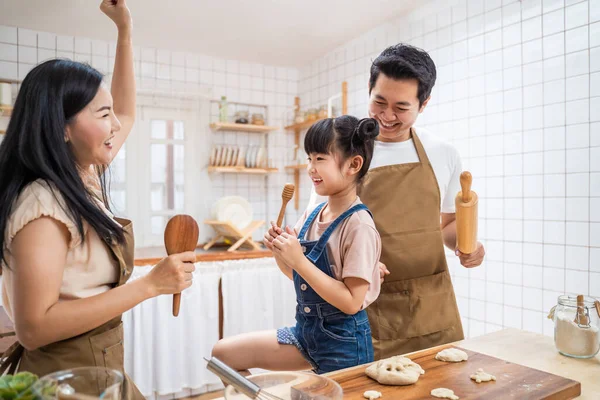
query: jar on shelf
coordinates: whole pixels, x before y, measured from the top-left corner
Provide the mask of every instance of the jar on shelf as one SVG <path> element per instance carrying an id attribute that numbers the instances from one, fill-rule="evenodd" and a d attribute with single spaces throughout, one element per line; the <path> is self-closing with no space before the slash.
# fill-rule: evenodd
<path id="1" fill-rule="evenodd" d="M 306 118 L 305 112 L 298 110 L 296 112 L 295 110 L 294 123 L 296 124 L 300 124 L 305 122 Z"/>
<path id="2" fill-rule="evenodd" d="M 558 297 L 558 304 L 552 308 L 548 317 L 554 321 L 555 327 L 554 332 L 555 346 L 560 353 L 566 356 L 577 358 L 590 358 L 595 356 L 600 350 L 600 303 L 594 298 L 583 296 L 579 304 L 577 296 L 562 295 Z"/>
<path id="3" fill-rule="evenodd" d="M 225 123 L 228 122 L 228 105 L 226 96 L 222 96 L 220 101 L 219 104 L 219 122 Z"/>
<path id="4" fill-rule="evenodd" d="M 249 120 L 248 119 L 248 111 L 237 111 L 234 116 L 235 123 L 242 124 L 248 124 Z"/>
<path id="5" fill-rule="evenodd" d="M 306 121 L 315 121 L 317 118 L 318 113 L 317 109 L 313 108 L 310 109 L 309 108 L 306 114 Z"/>
<path id="6" fill-rule="evenodd" d="M 265 125 L 265 121 L 264 117 L 262 113 L 253 113 L 252 116 L 251 124 L 256 125 Z"/>
<path id="7" fill-rule="evenodd" d="M 341 115 L 342 114 L 339 114 L 337 109 L 333 104 L 332 107 L 331 117 L 335 117 L 334 118 Z"/>
<path id="8" fill-rule="evenodd" d="M 319 119 L 323 119 L 328 117 L 328 112 L 327 107 L 328 106 L 324 105 L 320 107 L 318 113 L 318 117 Z"/>

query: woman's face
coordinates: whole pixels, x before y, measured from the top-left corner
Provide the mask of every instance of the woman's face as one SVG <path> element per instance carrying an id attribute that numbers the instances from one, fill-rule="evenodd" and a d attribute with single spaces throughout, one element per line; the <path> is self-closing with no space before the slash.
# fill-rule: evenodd
<path id="1" fill-rule="evenodd" d="M 102 84 L 93 100 L 82 110 L 76 115 L 72 122 L 68 124 L 65 138 L 72 150 L 78 164 L 82 169 L 86 170 L 93 165 L 107 165 L 113 160 L 112 146 L 112 139 L 121 127 L 120 123 L 115 114 L 113 108 L 113 100 L 111 95 L 104 84 Z"/>

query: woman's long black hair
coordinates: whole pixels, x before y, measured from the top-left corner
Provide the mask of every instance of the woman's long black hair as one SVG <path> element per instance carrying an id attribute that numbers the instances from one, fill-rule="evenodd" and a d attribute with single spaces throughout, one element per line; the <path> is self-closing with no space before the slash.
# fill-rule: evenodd
<path id="1" fill-rule="evenodd" d="M 6 239 L 5 234 L 15 201 L 26 186 L 39 179 L 45 181 L 59 192 L 53 195 L 63 197 L 65 211 L 76 225 L 81 236 L 84 237 L 83 220 L 87 222 L 105 242 L 110 243 L 115 240 L 121 244 L 124 240 L 124 234 L 120 226 L 113 221 L 97 204 L 90 189 L 84 183 L 73 154 L 65 140 L 66 127 L 95 97 L 102 82 L 103 76 L 100 72 L 88 65 L 68 60 L 54 59 L 40 64 L 30 71 L 22 83 L 5 136 L 0 146 L 0 260 L 5 261 Z M 107 166 L 96 166 L 104 203 L 108 209 L 106 182 L 103 175 Z"/>

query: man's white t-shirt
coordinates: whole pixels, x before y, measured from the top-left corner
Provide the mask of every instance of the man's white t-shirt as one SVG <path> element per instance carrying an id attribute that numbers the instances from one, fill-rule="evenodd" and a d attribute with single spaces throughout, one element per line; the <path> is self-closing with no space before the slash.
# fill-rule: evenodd
<path id="1" fill-rule="evenodd" d="M 460 189 L 460 175 L 462 171 L 462 165 L 458 151 L 454 146 L 424 128 L 413 127 L 422 143 L 426 153 L 432 165 L 439 186 L 441 202 L 441 213 L 455 213 L 455 198 Z M 401 142 L 384 142 L 376 141 L 372 160 L 369 169 L 390 165 L 410 163 L 419 161 L 413 139 Z M 326 197 L 317 195 L 313 186 L 311 190 L 311 195 L 308 208 L 312 209 L 316 204 L 327 201 Z"/>

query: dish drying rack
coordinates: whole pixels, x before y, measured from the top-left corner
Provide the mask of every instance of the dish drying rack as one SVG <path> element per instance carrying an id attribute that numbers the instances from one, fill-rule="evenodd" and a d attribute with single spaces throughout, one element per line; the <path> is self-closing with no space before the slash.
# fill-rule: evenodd
<path id="1" fill-rule="evenodd" d="M 228 221 L 206 220 L 203 223 L 210 226 L 215 230 L 216 234 L 202 249 L 207 250 L 219 241 L 225 239 L 234 242 L 227 250 L 228 252 L 232 252 L 244 245 L 252 250 L 262 250 L 262 247 L 257 243 L 252 240 L 252 234 L 259 228 L 265 224 L 265 220 L 258 220 L 252 221 L 245 229 L 239 229 Z"/>

